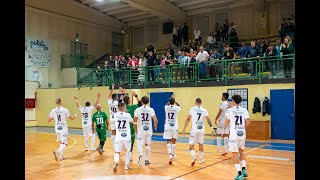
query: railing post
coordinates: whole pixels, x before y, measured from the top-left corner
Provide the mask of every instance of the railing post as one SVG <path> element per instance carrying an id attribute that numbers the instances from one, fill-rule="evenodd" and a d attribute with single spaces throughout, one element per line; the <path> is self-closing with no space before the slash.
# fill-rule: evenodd
<path id="1" fill-rule="evenodd" d="M 145 78 L 144 86 L 145 90 L 147 86 L 146 87 L 147 83 L 148 77 L 148 70 L 146 65 L 144 68 L 145 73 L 143 74 L 145 74 L 144 78 Z"/>
<path id="2" fill-rule="evenodd" d="M 265 61 L 261 61 L 260 58 L 260 56 L 257 60 L 258 64 L 257 62 L 256 72 L 258 73 L 258 83 L 261 84 L 261 79 L 263 68 L 262 62 L 263 64 L 264 62 Z"/>
<path id="3" fill-rule="evenodd" d="M 167 65 L 166 64 L 167 78 L 168 84 L 168 88 L 172 87 L 171 86 L 171 64 Z"/>
<path id="4" fill-rule="evenodd" d="M 90 87 L 92 87 L 92 81 L 93 81 L 92 77 L 93 73 L 92 75 L 93 71 L 91 68 L 90 75 Z"/>
<path id="5" fill-rule="evenodd" d="M 226 74 L 227 70 L 227 64 L 226 60 L 223 60 L 223 76 L 226 87 L 227 85 L 227 72 Z"/>
<path id="6" fill-rule="evenodd" d="M 129 84 L 130 82 L 129 86 L 130 84 L 130 89 L 132 89 L 132 68 L 129 68 Z"/>

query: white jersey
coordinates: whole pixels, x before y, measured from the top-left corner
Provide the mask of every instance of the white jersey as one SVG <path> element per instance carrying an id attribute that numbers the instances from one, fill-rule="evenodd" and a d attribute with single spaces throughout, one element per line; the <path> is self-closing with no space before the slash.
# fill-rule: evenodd
<path id="1" fill-rule="evenodd" d="M 56 107 L 55 109 L 51 110 L 50 115 L 49 113 L 49 118 L 53 118 L 55 122 L 55 129 L 56 133 L 67 132 L 68 132 L 67 119 L 70 115 L 70 114 L 69 110 L 63 107 Z"/>
<path id="2" fill-rule="evenodd" d="M 119 141 L 120 140 L 131 140 L 131 133 L 130 124 L 128 124 L 133 122 L 133 120 L 130 114 L 125 112 L 118 112 L 114 114 L 114 119 L 116 127 L 116 135 L 115 140 Z"/>
<path id="3" fill-rule="evenodd" d="M 239 106 L 235 106 L 233 107 L 228 109 L 227 119 L 231 120 L 230 121 L 230 134 L 229 138 L 232 139 L 245 139 L 246 137 L 245 123 L 245 119 L 247 119 L 249 118 L 249 114 L 247 110 L 248 109 L 243 108 Z"/>
<path id="4" fill-rule="evenodd" d="M 189 115 L 191 115 L 192 125 L 191 133 L 192 132 L 203 132 L 204 134 L 205 130 L 204 121 L 207 116 L 208 118 L 208 111 L 200 106 L 194 106 L 196 107 L 192 107 L 189 112 Z"/>
<path id="5" fill-rule="evenodd" d="M 91 126 L 92 124 L 92 111 L 93 111 L 95 107 L 93 106 L 86 107 L 80 106 L 79 109 L 82 115 L 82 126 L 84 127 Z"/>
<path id="6" fill-rule="evenodd" d="M 137 123 L 138 129 L 138 134 L 152 134 L 153 131 L 152 126 L 152 116 L 156 115 L 155 114 L 154 109 L 148 106 L 143 105 L 135 110 L 134 115 L 136 117 L 138 117 Z"/>
<path id="7" fill-rule="evenodd" d="M 181 109 L 181 107 L 180 106 L 172 105 L 167 105 L 163 108 L 165 108 L 166 119 L 165 124 L 165 130 L 172 129 L 173 129 L 177 130 L 178 128 L 178 113 Z"/>
<path id="8" fill-rule="evenodd" d="M 110 121 L 113 121 L 114 119 L 114 114 L 118 112 L 118 101 L 116 100 L 108 99 L 108 104 L 110 112 Z"/>
<path id="9" fill-rule="evenodd" d="M 222 101 L 220 104 L 219 109 L 223 110 L 222 111 L 220 117 L 219 116 L 221 123 L 225 124 L 223 123 L 225 123 L 226 115 L 226 111 L 228 108 L 228 101 Z"/>

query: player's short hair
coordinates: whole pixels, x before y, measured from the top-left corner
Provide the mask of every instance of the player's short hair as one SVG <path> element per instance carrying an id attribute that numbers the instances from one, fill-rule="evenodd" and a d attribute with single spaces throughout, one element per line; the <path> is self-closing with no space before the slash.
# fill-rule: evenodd
<path id="1" fill-rule="evenodd" d="M 119 103 L 118 104 L 118 108 L 121 109 L 122 109 L 127 105 L 123 102 Z"/>
<path id="2" fill-rule="evenodd" d="M 86 102 L 85 105 L 87 107 L 91 106 L 90 105 L 90 102 Z"/>
<path id="3" fill-rule="evenodd" d="M 173 105 L 175 102 L 175 98 L 170 98 L 169 101 L 170 105 Z"/>
<path id="4" fill-rule="evenodd" d="M 112 94 L 112 98 L 113 100 L 117 100 L 117 94 L 113 93 L 115 94 Z"/>
<path id="5" fill-rule="evenodd" d="M 57 98 L 55 102 L 57 103 L 55 104 L 60 104 L 61 102 L 61 98 Z"/>
<path id="6" fill-rule="evenodd" d="M 202 100 L 199 98 L 197 98 L 196 101 L 198 103 L 202 103 Z"/>
<path id="7" fill-rule="evenodd" d="M 225 92 L 223 93 L 222 94 L 225 99 L 228 99 L 229 95 L 229 93 Z"/>
<path id="8" fill-rule="evenodd" d="M 242 100 L 242 97 L 240 95 L 236 94 L 235 93 L 232 97 L 232 99 L 236 104 L 240 104 Z"/>
<path id="9" fill-rule="evenodd" d="M 129 99 L 130 99 L 128 95 L 125 95 L 123 98 L 124 103 L 128 105 L 129 103 Z"/>
<path id="10" fill-rule="evenodd" d="M 143 96 L 141 99 L 141 102 L 144 104 L 148 104 L 149 102 L 149 98 L 147 96 Z"/>

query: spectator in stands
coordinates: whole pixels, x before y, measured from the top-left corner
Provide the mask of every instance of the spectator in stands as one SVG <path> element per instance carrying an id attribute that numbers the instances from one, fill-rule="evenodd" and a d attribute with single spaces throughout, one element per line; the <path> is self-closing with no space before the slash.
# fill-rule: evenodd
<path id="1" fill-rule="evenodd" d="M 155 80 L 154 67 L 153 68 L 155 61 L 156 57 L 154 53 L 152 52 L 154 51 L 149 51 L 147 56 L 147 60 L 148 74 L 148 81 L 152 80 L 153 81 L 152 84 Z"/>
<path id="2" fill-rule="evenodd" d="M 265 53 L 264 56 L 268 58 L 266 59 L 269 66 L 271 70 L 271 74 L 273 78 L 277 78 L 275 77 L 276 75 L 276 62 L 275 60 L 277 56 L 277 51 L 270 43 L 268 47 L 268 48 Z"/>
<path id="3" fill-rule="evenodd" d="M 128 58 L 129 56 L 132 57 L 132 54 L 128 48 L 125 55 L 127 62 L 129 59 Z"/>
<path id="4" fill-rule="evenodd" d="M 239 55 L 241 59 L 242 57 L 242 59 L 246 57 L 248 53 L 249 49 L 249 48 L 244 41 L 243 43 L 242 41 L 242 45 L 241 48 L 238 49 L 237 54 L 238 55 Z M 248 73 L 247 67 L 247 63 L 243 61 L 242 64 L 242 72 L 244 73 Z"/>
<path id="5" fill-rule="evenodd" d="M 169 59 L 167 60 L 172 59 L 173 59 L 174 56 L 171 55 L 170 51 L 166 51 L 166 56 L 165 54 L 166 59 Z"/>
<path id="6" fill-rule="evenodd" d="M 210 57 L 211 62 L 210 71 L 209 73 L 211 78 L 221 78 L 222 76 L 222 68 L 223 66 L 220 61 L 222 60 L 222 55 L 218 53 L 218 49 L 215 48 L 213 51 L 212 55 Z"/>
<path id="7" fill-rule="evenodd" d="M 159 81 L 160 79 L 159 80 L 160 76 L 159 77 L 160 73 L 160 68 L 161 60 L 158 54 L 156 54 L 156 56 L 154 64 L 155 68 L 154 66 L 155 81 Z"/>
<path id="8" fill-rule="evenodd" d="M 217 33 L 219 31 L 220 27 L 218 21 L 215 25 L 214 31 L 215 30 Z"/>
<path id="9" fill-rule="evenodd" d="M 139 65 L 139 60 L 134 56 L 132 56 L 132 59 L 131 57 L 128 63 L 128 68 L 129 66 L 132 70 L 131 71 L 131 75 L 133 83 L 135 84 L 137 81 L 139 73 L 138 69 Z"/>
<path id="10" fill-rule="evenodd" d="M 286 23 L 286 19 L 284 18 L 282 18 L 282 21 L 279 28 L 279 35 L 281 39 L 281 42 L 282 44 L 286 35 L 286 28 L 287 24 Z"/>
<path id="11" fill-rule="evenodd" d="M 162 80 L 168 79 L 166 78 L 167 74 L 166 72 L 167 70 L 167 69 L 166 65 L 170 65 L 171 63 L 172 62 L 168 61 L 165 55 L 162 55 L 160 66 L 160 71 L 162 76 Z"/>
<path id="12" fill-rule="evenodd" d="M 193 49 L 195 51 L 199 50 L 198 49 L 195 43 L 191 43 L 190 45 L 190 49 Z"/>
<path id="13" fill-rule="evenodd" d="M 186 51 L 184 52 L 190 53 L 190 49 L 188 47 L 188 43 L 185 43 L 184 47 L 181 48 L 181 51 Z"/>
<path id="14" fill-rule="evenodd" d="M 148 52 L 152 51 L 153 53 L 154 54 L 155 54 L 155 50 L 154 46 L 149 43 L 149 46 L 147 48 L 147 52 Z"/>
<path id="15" fill-rule="evenodd" d="M 119 72 L 120 84 L 125 83 L 129 83 L 128 78 L 128 71 L 126 69 L 128 63 L 127 62 L 125 58 L 125 57 L 119 55 L 120 59 L 119 57 L 119 66 L 118 64 Z M 128 59 L 131 59 L 131 57 L 128 57 Z"/>
<path id="16" fill-rule="evenodd" d="M 179 47 L 182 45 L 182 35 L 183 37 L 182 33 L 182 29 L 180 25 L 177 32 L 178 34 L 178 39 L 177 43 Z"/>
<path id="17" fill-rule="evenodd" d="M 196 57 L 196 61 L 199 62 L 199 67 L 200 79 L 205 79 L 206 71 L 206 63 L 209 58 L 209 55 L 207 51 L 204 51 L 204 47 L 202 46 L 200 46 L 199 49 L 199 51 Z"/>
<path id="18" fill-rule="evenodd" d="M 169 51 L 171 56 L 174 57 L 174 51 L 171 46 L 172 45 L 168 44 L 166 51 Z"/>
<path id="19" fill-rule="evenodd" d="M 97 84 L 98 86 L 102 86 L 102 78 L 103 76 L 102 75 L 100 66 L 98 64 L 96 71 L 95 70 L 97 80 Z"/>
<path id="20" fill-rule="evenodd" d="M 173 44 L 177 46 L 178 42 L 177 44 L 178 38 L 178 28 L 177 24 L 174 28 L 173 26 L 173 31 L 172 35 L 173 39 Z"/>
<path id="21" fill-rule="evenodd" d="M 115 67 L 115 61 L 113 57 L 111 56 L 109 56 L 109 61 L 108 66 L 110 69 L 114 69 Z"/>
<path id="22" fill-rule="evenodd" d="M 209 46 L 209 50 L 212 50 L 214 48 L 214 44 L 216 41 L 215 37 L 213 36 L 213 32 L 211 32 L 208 37 L 207 40 Z"/>
<path id="23" fill-rule="evenodd" d="M 172 65 L 173 65 L 171 70 L 172 74 L 171 78 L 172 77 L 175 77 L 175 80 L 178 81 L 178 79 L 177 79 L 179 71 L 178 60 L 182 53 L 183 52 L 179 50 L 177 55 L 173 58 Z M 173 76 L 173 71 L 175 74 L 175 76 Z"/>
<path id="24" fill-rule="evenodd" d="M 248 58 L 252 58 L 249 60 L 254 62 L 249 63 L 251 64 L 251 76 L 256 76 L 256 67 L 258 60 L 259 56 L 260 58 L 259 53 L 260 51 L 258 47 L 257 47 L 255 42 L 253 41 L 252 40 L 250 48 L 248 52 Z"/>
<path id="25" fill-rule="evenodd" d="M 277 39 L 275 48 L 277 53 L 276 54 L 278 59 L 282 57 L 281 56 L 282 52 L 281 54 L 282 45 L 280 40 L 278 40 Z M 283 65 L 283 62 L 280 60 L 277 61 L 277 67 L 276 65 L 277 69 L 277 70 L 282 69 Z"/>
<path id="26" fill-rule="evenodd" d="M 261 52 L 262 56 L 265 56 L 266 51 L 269 47 L 270 43 L 268 38 L 266 38 L 264 44 L 262 46 L 262 51 Z M 270 69 L 269 64 L 266 60 L 265 63 L 266 64 L 264 64 L 266 68 L 267 71 L 270 72 Z"/>
<path id="27" fill-rule="evenodd" d="M 102 71 L 104 82 L 108 82 L 106 81 L 109 80 L 109 76 L 110 72 L 109 69 L 110 69 L 108 65 L 108 61 L 105 61 L 104 64 L 104 68 L 103 66 Z"/>
<path id="28" fill-rule="evenodd" d="M 295 26 L 291 19 L 289 18 L 287 18 L 287 32 L 286 36 L 290 36 L 293 47 L 294 47 L 294 36 Z"/>
<path id="29" fill-rule="evenodd" d="M 228 36 L 229 24 L 228 19 L 225 19 L 225 21 L 223 25 L 223 33 L 225 36 L 227 40 Z"/>
<path id="30" fill-rule="evenodd" d="M 182 29 L 183 43 L 186 44 L 184 43 L 188 43 L 188 28 L 187 23 L 184 23 L 184 27 L 183 25 Z"/>
<path id="31" fill-rule="evenodd" d="M 226 37 L 224 33 L 223 35 L 223 30 L 221 27 L 217 33 L 216 38 L 216 39 L 218 43 L 218 49 L 220 54 L 224 54 L 224 43 L 226 39 Z"/>
<path id="32" fill-rule="evenodd" d="M 201 45 L 201 39 L 202 39 L 200 30 L 198 28 L 197 26 L 194 32 L 195 40 L 196 45 Z"/>
<path id="33" fill-rule="evenodd" d="M 231 30 L 229 36 L 230 47 L 234 50 L 233 51 L 237 52 L 237 51 L 239 44 L 239 40 L 236 32 L 234 28 L 231 28 Z"/>
<path id="34" fill-rule="evenodd" d="M 144 75 L 144 67 L 145 67 L 147 62 L 147 58 L 142 54 L 140 54 L 139 61 L 139 68 L 138 69 L 140 73 L 140 75 Z"/>
<path id="35" fill-rule="evenodd" d="M 261 48 L 260 44 L 259 44 L 257 39 L 253 39 L 253 43 L 254 42 L 256 47 L 259 48 L 259 52 L 261 53 Z"/>
<path id="36" fill-rule="evenodd" d="M 187 63 L 187 56 L 185 56 L 185 52 L 183 51 L 182 50 L 181 55 L 178 60 L 179 67 L 178 65 L 179 72 L 180 82 L 181 84 L 184 80 L 185 78 L 185 66 Z M 176 74 L 176 80 L 177 78 L 177 72 Z"/>
<path id="37" fill-rule="evenodd" d="M 291 56 L 287 56 L 294 53 L 293 45 L 292 44 L 291 39 L 288 35 L 284 40 L 284 44 L 283 42 L 281 52 L 283 53 L 282 57 L 287 59 L 284 60 L 283 61 L 284 74 L 287 78 L 291 77 L 291 71 L 293 64 L 293 63 L 292 59 L 288 59 Z"/>
<path id="38" fill-rule="evenodd" d="M 196 61 L 195 56 L 196 58 L 196 55 L 193 50 L 194 49 L 190 49 L 190 51 L 191 52 L 187 53 L 188 62 L 187 63 L 187 68 L 188 66 L 187 70 L 188 78 L 190 81 L 192 78 L 193 73 L 193 69 L 195 65 L 194 64 Z"/>
<path id="39" fill-rule="evenodd" d="M 114 57 L 115 64 L 114 71 L 113 70 L 114 82 L 115 84 L 119 84 L 120 80 L 119 64 L 119 57 L 117 56 Z"/>
<path id="40" fill-rule="evenodd" d="M 236 57 L 236 53 L 232 50 L 228 44 L 225 45 L 225 50 L 224 55 L 222 59 L 223 60 L 229 60 L 233 59 L 233 61 Z M 227 65 L 228 63 L 230 68 L 230 72 L 229 76 L 232 77 L 234 76 L 234 62 L 227 62 Z M 230 80 L 232 80 L 231 78 Z"/>
<path id="41" fill-rule="evenodd" d="M 230 35 L 232 29 L 234 29 L 237 25 L 233 22 L 231 22 L 228 30 L 228 35 Z"/>

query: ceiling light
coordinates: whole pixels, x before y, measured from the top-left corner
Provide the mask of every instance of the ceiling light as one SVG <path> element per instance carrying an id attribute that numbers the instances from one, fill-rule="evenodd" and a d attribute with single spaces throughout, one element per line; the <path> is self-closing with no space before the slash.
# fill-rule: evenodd
<path id="1" fill-rule="evenodd" d="M 99 2 L 103 1 L 105 0 L 95 0 Z"/>

